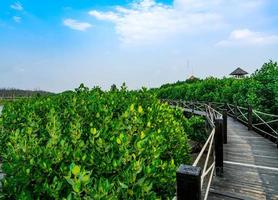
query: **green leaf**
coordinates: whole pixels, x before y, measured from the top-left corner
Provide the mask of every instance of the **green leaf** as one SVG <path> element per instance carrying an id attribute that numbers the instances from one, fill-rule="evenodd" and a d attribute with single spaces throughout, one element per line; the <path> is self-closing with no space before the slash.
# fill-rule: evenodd
<path id="1" fill-rule="evenodd" d="M 90 176 L 89 175 L 85 175 L 84 177 L 83 175 L 82 181 L 84 184 L 88 184 L 90 180 Z"/>
<path id="2" fill-rule="evenodd" d="M 74 163 L 71 163 L 70 167 L 70 171 L 72 171 L 72 170 L 75 165 Z"/>
<path id="3" fill-rule="evenodd" d="M 72 193 L 71 193 L 67 196 L 67 200 L 72 200 Z"/>
<path id="4" fill-rule="evenodd" d="M 95 134 L 96 136 L 97 132 L 96 128 L 91 128 L 91 132 L 94 136 Z"/>
<path id="5" fill-rule="evenodd" d="M 142 140 L 145 136 L 145 135 L 144 131 L 141 131 L 140 137 Z"/>
<path id="6" fill-rule="evenodd" d="M 119 145 L 122 143 L 120 138 L 117 138 L 116 141 Z"/>
<path id="7" fill-rule="evenodd" d="M 71 171 L 74 176 L 75 174 L 75 176 L 79 174 L 80 172 L 80 167 L 76 165 L 72 168 L 72 170 Z"/>
<path id="8" fill-rule="evenodd" d="M 119 183 L 121 187 L 122 188 L 127 189 L 129 187 L 127 185 L 121 182 L 119 182 Z"/>
<path id="9" fill-rule="evenodd" d="M 70 177 L 66 176 L 65 178 L 68 183 L 73 186 L 74 184 L 73 178 L 72 180 Z"/>
<path id="10" fill-rule="evenodd" d="M 81 190 L 81 183 L 78 181 L 76 181 L 73 186 L 73 188 L 74 192 L 79 193 Z"/>

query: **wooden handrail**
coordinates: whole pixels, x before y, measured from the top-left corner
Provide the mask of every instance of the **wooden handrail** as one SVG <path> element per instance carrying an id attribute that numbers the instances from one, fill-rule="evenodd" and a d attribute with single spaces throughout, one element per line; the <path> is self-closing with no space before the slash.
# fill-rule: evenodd
<path id="1" fill-rule="evenodd" d="M 250 130 L 254 129 L 255 131 L 271 138 L 273 138 L 272 141 L 276 140 L 277 146 L 278 149 L 278 124 L 277 126 L 278 119 L 278 115 L 273 114 L 265 113 L 261 111 L 255 110 L 250 106 L 248 108 L 246 107 L 236 105 L 227 103 L 213 102 L 208 103 L 206 102 L 195 102 L 195 103 L 191 101 L 190 104 L 194 104 L 195 105 L 195 109 L 198 109 L 204 112 L 204 108 L 203 110 L 201 106 L 208 105 L 214 108 L 217 112 L 210 112 L 210 108 L 209 110 L 207 106 L 205 112 L 209 114 L 208 115 L 209 119 L 212 119 L 216 117 L 216 113 L 221 110 L 222 112 L 226 107 L 227 111 L 227 114 L 245 125 L 248 126 L 248 130 Z M 183 105 L 188 105 L 189 102 L 184 101 Z M 212 125 L 213 125 L 212 121 L 208 120 L 211 126 Z M 189 105 L 187 107 L 190 109 Z"/>
<path id="2" fill-rule="evenodd" d="M 177 173 L 177 195 L 176 199 L 180 200 L 187 199 L 200 199 L 201 195 L 201 191 L 204 185 L 204 179 L 209 175 L 207 186 L 206 186 L 203 199 L 205 200 L 207 199 L 215 168 L 217 176 L 222 176 L 223 172 L 223 147 L 221 149 L 221 145 L 223 146 L 223 115 L 218 111 L 212 107 L 208 104 L 199 102 L 188 102 L 173 100 L 162 100 L 168 102 L 172 106 L 180 107 L 181 105 L 183 110 L 184 109 L 189 112 L 195 113 L 195 109 L 203 113 L 210 125 L 212 130 L 209 136 L 200 152 L 192 165 L 192 166 L 185 165 L 181 165 Z M 201 159 L 205 154 L 206 149 L 207 151 L 204 164 L 202 168 L 198 167 Z M 212 152 L 214 152 L 212 164 L 208 165 Z M 215 143 L 213 151 L 212 151 L 213 143 Z M 189 176 L 192 178 L 186 179 L 186 178 L 185 177 Z"/>
<path id="3" fill-rule="evenodd" d="M 196 179 L 191 179 L 192 182 L 188 181 L 183 177 L 181 180 L 185 181 L 187 183 L 181 182 L 177 182 L 177 200 L 189 198 L 188 194 L 190 193 L 192 188 L 198 193 L 203 188 L 204 178 L 209 174 L 209 179 L 203 199 L 207 199 L 210 185 L 212 180 L 213 172 L 216 168 L 216 175 L 221 176 L 223 172 L 223 143 L 227 144 L 227 125 L 225 124 L 223 129 L 222 126 L 224 115 L 228 115 L 248 126 L 248 130 L 254 130 L 276 139 L 278 149 L 278 131 L 271 124 L 278 122 L 278 115 L 270 114 L 255 110 L 254 111 L 250 105 L 248 108 L 236 105 L 225 103 L 227 104 L 220 103 L 192 102 L 180 101 L 182 106 L 185 111 L 194 113 L 195 114 L 201 114 L 197 112 L 200 111 L 205 113 L 207 120 L 212 128 L 212 132 L 211 132 L 200 153 L 197 157 L 192 166 L 187 166 L 181 165 L 186 168 L 179 168 L 182 169 L 189 169 L 189 171 L 184 174 L 184 172 L 180 171 L 177 172 L 177 179 L 181 176 L 188 176 L 192 178 L 191 171 L 200 172 L 193 174 L 194 177 L 196 174 Z M 214 149 L 215 155 L 213 163 L 208 167 L 209 156 L 211 152 L 211 147 L 212 143 L 214 141 L 216 149 Z M 205 159 L 204 167 L 199 169 L 197 166 L 200 160 L 204 153 L 208 148 L 208 153 Z M 201 198 L 200 194 L 196 195 L 193 194 L 190 199 L 199 199 Z M 219 118 L 219 116 L 222 120 L 222 122 L 215 124 L 215 119 Z M 177 106 L 180 105 L 174 102 L 176 101 L 171 100 L 172 104 Z M 181 188 L 180 184 L 184 184 L 189 187 L 186 187 Z M 268 132 L 264 130 L 262 130 L 267 128 L 272 132 Z M 217 152 L 222 152 L 222 153 L 217 156 Z M 219 110 L 223 111 L 223 115 L 219 112 Z M 227 117 L 225 116 L 225 119 L 227 123 Z M 219 131 L 223 133 L 219 134 Z M 269 119 L 264 119 L 267 117 Z M 180 196 L 185 194 L 185 196 Z M 200 189 L 197 188 L 200 186 Z M 262 126 L 266 128 L 260 127 Z M 225 131 L 222 130 L 226 129 Z"/>

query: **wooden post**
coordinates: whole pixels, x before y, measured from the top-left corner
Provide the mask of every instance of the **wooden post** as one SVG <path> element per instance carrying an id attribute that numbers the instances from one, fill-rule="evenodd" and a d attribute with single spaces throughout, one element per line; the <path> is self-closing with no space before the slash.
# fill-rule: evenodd
<path id="1" fill-rule="evenodd" d="M 223 140 L 224 144 L 227 144 L 227 109 L 224 109 L 222 114 L 223 116 Z"/>
<path id="2" fill-rule="evenodd" d="M 216 176 L 218 176 L 222 177 L 223 175 L 223 119 L 216 119 L 215 122 L 215 139 L 214 143 L 215 153 L 215 160 Z"/>
<path id="3" fill-rule="evenodd" d="M 252 130 L 252 108 L 250 104 L 248 107 L 248 130 Z"/>
<path id="4" fill-rule="evenodd" d="M 227 101 L 226 103 L 225 101 L 224 108 L 225 110 L 226 108 L 228 114 L 229 110 L 229 109 Z"/>
<path id="5" fill-rule="evenodd" d="M 200 200 L 201 198 L 201 171 L 202 171 L 200 167 L 195 167 L 187 165 L 180 165 L 180 166 L 176 173 L 177 191 L 177 200 L 189 200 L 187 199 L 194 200 Z"/>

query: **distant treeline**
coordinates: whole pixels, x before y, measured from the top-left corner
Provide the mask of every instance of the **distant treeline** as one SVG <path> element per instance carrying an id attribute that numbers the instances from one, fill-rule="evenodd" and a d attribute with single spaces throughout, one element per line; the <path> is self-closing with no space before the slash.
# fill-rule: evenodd
<path id="1" fill-rule="evenodd" d="M 226 102 L 243 106 L 252 105 L 256 109 L 265 112 L 278 114 L 278 67 L 277 62 L 270 61 L 266 63 L 258 70 L 250 76 L 242 79 L 230 78 L 226 78 L 220 79 L 211 77 L 202 80 L 198 79 L 193 79 L 172 84 L 167 84 L 153 90 L 159 98 L 180 99 L 191 101 Z"/>
<path id="2" fill-rule="evenodd" d="M 11 88 L 0 88 L 0 98 L 9 98 L 26 97 L 36 96 L 49 95 L 54 93 L 46 92 L 48 91 L 34 90 L 24 90 Z"/>

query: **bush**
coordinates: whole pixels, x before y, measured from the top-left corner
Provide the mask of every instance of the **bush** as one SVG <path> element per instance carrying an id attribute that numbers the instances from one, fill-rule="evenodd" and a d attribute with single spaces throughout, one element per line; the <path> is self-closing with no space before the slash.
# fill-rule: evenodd
<path id="1" fill-rule="evenodd" d="M 205 143 L 208 137 L 208 134 L 205 128 L 206 126 L 204 118 L 199 116 L 194 116 L 188 119 L 189 120 L 184 121 L 187 125 L 189 131 L 188 132 L 188 138 L 195 141 Z"/>
<path id="2" fill-rule="evenodd" d="M 172 84 L 166 84 L 157 89 L 154 89 L 152 92 L 157 94 L 158 98 L 173 99 L 180 99 L 192 101 L 201 101 L 229 103 L 247 107 L 249 105 L 253 106 L 253 108 L 268 113 L 272 113 L 274 114 L 278 112 L 278 66 L 277 62 L 270 61 L 264 64 L 261 69 L 258 70 L 249 77 L 241 79 L 229 78 L 218 79 L 212 77 L 192 82 L 179 82 Z"/>
<path id="3" fill-rule="evenodd" d="M 180 111 L 171 108 L 166 104 L 162 104 L 155 97 L 144 90 L 136 92 L 129 92 L 125 88 L 112 90 L 108 92 L 104 92 L 97 88 L 90 90 L 82 85 L 75 91 L 70 91 L 50 97 L 39 97 L 6 104 L 0 119 L 2 130 L 0 137 L 0 150 L 3 164 L 2 168 L 6 175 L 3 181 L 3 193 L 5 198 L 10 199 L 152 199 L 173 197 L 175 192 L 175 173 L 178 166 L 182 163 L 190 163 L 190 158 L 186 132 L 193 131 L 189 121 L 186 127 L 182 123 L 185 119 Z"/>

